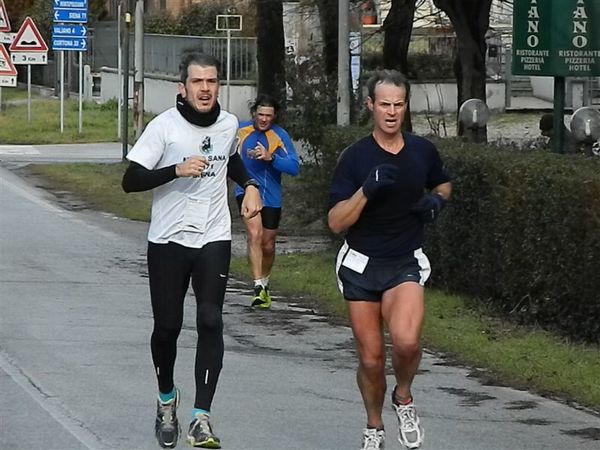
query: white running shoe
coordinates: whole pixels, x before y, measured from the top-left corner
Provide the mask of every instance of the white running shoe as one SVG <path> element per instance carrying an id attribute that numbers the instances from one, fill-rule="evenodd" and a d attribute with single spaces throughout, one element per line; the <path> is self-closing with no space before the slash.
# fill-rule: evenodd
<path id="1" fill-rule="evenodd" d="M 385 437 L 385 430 L 378 430 L 374 428 L 365 428 L 363 432 L 363 442 L 361 450 L 379 450 L 384 449 Z"/>
<path id="2" fill-rule="evenodd" d="M 419 448 L 422 444 L 424 439 L 424 433 L 423 429 L 420 425 L 420 421 L 413 401 L 406 405 L 391 403 L 397 416 L 399 425 L 398 438 L 399 442 L 404 446 L 411 449 Z"/>

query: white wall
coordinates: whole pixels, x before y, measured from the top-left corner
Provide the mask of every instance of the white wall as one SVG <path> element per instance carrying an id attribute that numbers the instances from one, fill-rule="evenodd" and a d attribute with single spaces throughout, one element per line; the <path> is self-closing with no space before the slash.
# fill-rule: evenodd
<path id="1" fill-rule="evenodd" d="M 410 104 L 411 112 L 457 112 L 457 86 L 453 83 L 425 83 L 423 84 L 411 84 L 411 95 Z M 505 107 L 505 87 L 504 83 L 488 83 L 486 86 L 486 102 L 490 110 L 503 110 Z"/>
<path id="2" fill-rule="evenodd" d="M 411 84 L 411 97 L 410 104 L 412 112 L 452 113 L 457 111 L 457 88 L 455 83 L 426 83 L 424 84 Z M 172 76 L 161 76 L 153 74 L 145 77 L 144 109 L 145 111 L 157 114 L 173 106 L 175 102 L 177 78 Z M 237 116 L 241 121 L 249 118 L 249 103 L 256 97 L 256 85 L 232 85 L 230 86 L 231 98 L 229 111 Z M 110 68 L 102 68 L 100 72 L 101 76 L 101 103 L 118 98 L 119 88 L 119 79 L 115 70 Z M 505 106 L 505 83 L 488 83 L 486 87 L 487 104 L 490 110 L 503 110 Z M 221 85 L 219 101 L 222 107 L 226 109 L 226 85 Z M 130 97 L 133 92 L 133 84 L 132 77 L 130 77 Z"/>
<path id="3" fill-rule="evenodd" d="M 553 90 L 554 88 L 553 77 L 545 77 L 531 76 L 530 81 L 532 88 L 534 97 L 537 97 L 547 101 L 553 102 L 554 96 Z"/>
<path id="4" fill-rule="evenodd" d="M 150 74 L 145 77 L 144 84 L 144 111 L 158 114 L 175 105 L 175 98 L 177 94 L 177 77 L 162 75 Z M 227 87 L 223 83 L 220 88 L 219 101 L 221 107 L 238 116 L 241 121 L 250 118 L 249 104 L 256 96 L 256 87 L 252 85 L 230 85 L 231 98 L 229 108 L 227 108 Z M 101 79 L 101 91 L 100 102 L 104 103 L 109 100 L 118 98 L 120 87 L 119 78 L 116 70 L 102 67 L 100 71 Z M 129 77 L 129 92 L 131 97 L 133 93 L 133 77 Z"/>

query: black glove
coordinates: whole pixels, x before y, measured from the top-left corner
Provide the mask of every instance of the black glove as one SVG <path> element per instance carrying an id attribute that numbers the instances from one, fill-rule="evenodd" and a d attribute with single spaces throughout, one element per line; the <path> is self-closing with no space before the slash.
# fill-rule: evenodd
<path id="1" fill-rule="evenodd" d="M 363 193 L 370 200 L 380 189 L 393 184 L 397 181 L 399 174 L 398 167 L 392 164 L 382 164 L 373 168 L 362 185 Z"/>
<path id="2" fill-rule="evenodd" d="M 427 223 L 433 222 L 438 216 L 445 205 L 446 201 L 438 194 L 425 194 L 413 207 L 410 211 L 416 214 L 420 218 L 422 222 Z"/>

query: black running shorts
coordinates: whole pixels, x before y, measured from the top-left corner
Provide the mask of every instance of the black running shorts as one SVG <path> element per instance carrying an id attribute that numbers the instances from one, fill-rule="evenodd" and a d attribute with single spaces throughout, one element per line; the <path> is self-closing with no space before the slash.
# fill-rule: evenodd
<path id="1" fill-rule="evenodd" d="M 336 271 L 339 289 L 347 301 L 362 300 L 376 302 L 381 301 L 384 292 L 406 282 L 416 282 L 423 286 L 429 277 L 431 270 L 428 258 L 421 248 L 400 257 L 388 258 L 369 258 L 349 248 L 345 241 L 338 254 L 336 261 Z"/>
<path id="2" fill-rule="evenodd" d="M 270 230 L 278 230 L 281 218 L 282 209 L 274 207 L 263 207 L 261 212 L 262 227 Z M 241 207 L 243 198 L 243 194 L 235 198 L 238 205 L 238 210 L 241 214 Z"/>

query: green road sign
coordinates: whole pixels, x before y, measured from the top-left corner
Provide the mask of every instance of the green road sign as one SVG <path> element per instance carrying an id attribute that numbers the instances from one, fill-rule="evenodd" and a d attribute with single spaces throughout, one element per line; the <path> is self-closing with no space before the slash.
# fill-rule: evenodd
<path id="1" fill-rule="evenodd" d="M 513 27 L 513 47 L 512 72 L 518 75 L 529 75 L 575 77 L 600 76 L 600 0 L 514 0 Z"/>

